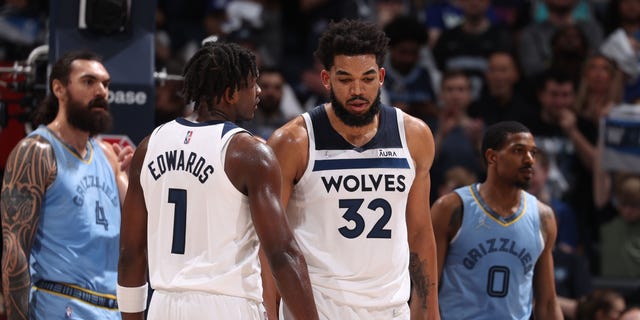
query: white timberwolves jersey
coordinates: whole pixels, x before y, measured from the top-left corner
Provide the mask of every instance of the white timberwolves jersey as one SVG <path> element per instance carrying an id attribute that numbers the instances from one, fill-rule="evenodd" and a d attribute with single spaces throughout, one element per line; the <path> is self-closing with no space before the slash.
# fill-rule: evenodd
<path id="1" fill-rule="evenodd" d="M 307 128 L 309 140 L 309 161 L 305 172 L 294 188 L 287 210 L 288 218 L 307 262 L 311 281 L 315 290 L 336 301 L 353 306 L 366 307 L 387 307 L 405 303 L 409 299 L 410 281 L 408 270 L 409 254 L 405 213 L 408 194 L 415 176 L 415 168 L 406 143 L 402 112 L 391 107 L 382 106 L 379 121 L 379 128 L 374 138 L 362 147 L 355 147 L 342 138 L 330 125 L 325 109 L 322 105 L 303 115 Z"/>
<path id="2" fill-rule="evenodd" d="M 247 197 L 238 191 L 229 180 L 224 170 L 224 162 L 227 145 L 232 136 L 244 130 L 229 122 L 214 121 L 199 123 L 194 123 L 182 118 L 178 118 L 155 129 L 150 138 L 140 178 L 148 213 L 148 252 L 150 281 L 154 289 L 170 291 L 198 291 L 233 296 L 262 301 L 262 292 L 259 261 L 257 256 L 259 243 L 252 223 Z"/>

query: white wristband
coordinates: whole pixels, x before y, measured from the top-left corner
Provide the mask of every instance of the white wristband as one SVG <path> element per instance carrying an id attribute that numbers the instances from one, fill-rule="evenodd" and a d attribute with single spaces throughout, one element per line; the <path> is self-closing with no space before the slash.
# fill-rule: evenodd
<path id="1" fill-rule="evenodd" d="M 146 309 L 148 290 L 148 283 L 146 283 L 142 286 L 138 287 L 123 287 L 117 284 L 117 298 L 119 310 L 126 313 L 137 313 L 145 311 Z"/>

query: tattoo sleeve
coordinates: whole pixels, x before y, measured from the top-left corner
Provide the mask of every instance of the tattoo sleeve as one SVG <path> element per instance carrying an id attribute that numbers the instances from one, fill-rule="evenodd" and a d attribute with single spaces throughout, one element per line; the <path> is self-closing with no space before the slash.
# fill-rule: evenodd
<path id="1" fill-rule="evenodd" d="M 29 269 L 29 259 L 31 246 L 37 227 L 45 190 L 55 176 L 56 166 L 54 154 L 48 143 L 40 137 L 23 139 L 14 149 L 8 158 L 0 196 L 0 212 L 2 220 L 3 243 L 2 262 L 2 284 L 7 315 L 8 319 L 28 319 L 28 303 L 31 284 Z"/>
<path id="2" fill-rule="evenodd" d="M 420 305 L 423 309 L 427 309 L 427 297 L 429 293 L 429 281 L 428 277 L 426 277 L 424 272 L 425 268 L 425 261 L 421 261 L 417 253 L 412 252 L 410 255 L 410 260 L 409 269 L 411 280 L 412 278 L 413 289 L 417 295 L 421 302 Z"/>

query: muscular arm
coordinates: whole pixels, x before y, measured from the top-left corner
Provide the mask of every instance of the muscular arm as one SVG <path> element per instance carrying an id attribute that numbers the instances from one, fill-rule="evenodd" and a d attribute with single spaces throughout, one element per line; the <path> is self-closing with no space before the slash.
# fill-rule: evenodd
<path id="1" fill-rule="evenodd" d="M 118 284 L 124 287 L 138 287 L 144 285 L 147 281 L 147 210 L 142 188 L 140 182 L 141 171 L 144 159 L 147 149 L 148 138 L 141 143 L 139 148 L 135 152 L 131 164 L 128 189 L 126 195 L 122 212 L 120 232 L 120 251 L 118 265 Z M 122 313 L 123 320 L 142 320 L 144 313 Z"/>
<path id="2" fill-rule="evenodd" d="M 2 262 L 2 284 L 6 310 L 8 319 L 27 319 L 31 282 L 29 268 L 29 258 L 43 203 L 46 189 L 52 182 L 55 177 L 57 169 L 54 153 L 49 143 L 40 137 L 23 139 L 13 150 L 8 158 L 0 198 L 0 207 L 2 222 L 3 241 Z"/>
<path id="3" fill-rule="evenodd" d="M 454 193 L 449 193 L 436 201 L 431 209 L 431 217 L 433 225 L 437 249 L 438 267 L 438 279 L 440 282 L 444 264 L 448 250 L 449 243 L 461 227 L 463 216 L 463 206 L 460 197 Z"/>
<path id="4" fill-rule="evenodd" d="M 308 156 L 308 143 L 305 125 L 302 117 L 297 117 L 281 128 L 277 129 L 270 137 L 267 143 L 272 149 L 276 156 L 281 167 L 282 183 L 282 194 L 281 194 L 283 206 L 286 210 L 289 200 L 295 184 L 299 179 L 306 168 Z M 267 265 L 263 269 L 263 292 L 264 304 L 270 318 L 277 319 L 278 307 L 280 297 L 278 291 L 270 277 L 271 273 Z"/>
<path id="5" fill-rule="evenodd" d="M 540 217 L 540 224 L 544 239 L 544 249 L 535 266 L 533 284 L 535 304 L 534 314 L 536 319 L 563 319 L 562 313 L 556 295 L 552 252 L 557 235 L 555 217 L 552 209 L 546 205 L 538 202 Z"/>
<path id="6" fill-rule="evenodd" d="M 314 319 L 318 318 L 307 270 L 306 262 L 289 227 L 285 214 L 281 196 L 282 190 L 282 179 L 280 167 L 277 159 L 271 148 L 251 136 L 244 134 L 238 134 L 231 141 L 226 155 L 225 170 L 233 184 L 242 192 L 248 195 L 253 223 L 260 241 L 262 250 L 275 279 L 276 284 L 283 299 L 296 319 Z"/>
<path id="7" fill-rule="evenodd" d="M 405 115 L 405 126 L 408 146 L 415 164 L 416 176 L 409 192 L 406 213 L 406 218 L 410 255 L 410 274 L 413 286 L 413 290 L 410 307 L 412 319 L 439 319 L 437 288 L 437 273 L 436 246 L 433 227 L 430 217 L 429 201 L 430 181 L 429 171 L 434 160 L 434 146 L 433 137 L 428 127 L 421 121 Z"/>

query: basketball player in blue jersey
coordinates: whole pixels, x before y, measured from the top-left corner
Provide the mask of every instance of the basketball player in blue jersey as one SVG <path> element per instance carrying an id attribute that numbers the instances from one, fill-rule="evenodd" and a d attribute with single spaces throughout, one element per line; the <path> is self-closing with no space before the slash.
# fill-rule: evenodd
<path id="1" fill-rule="evenodd" d="M 71 52 L 64 55 L 53 65 L 49 79 L 50 95 L 41 106 L 37 122 L 44 124 L 16 145 L 9 158 L 2 188 L 0 205 L 3 235 L 2 281 L 8 319 L 120 319 L 116 299 L 116 285 L 121 203 L 127 186 L 127 172 L 133 151 L 130 147 L 125 150 L 109 146 L 92 138 L 95 134 L 106 131 L 112 123 L 107 100 L 110 76 L 98 56 L 89 52 Z"/>
<path id="2" fill-rule="evenodd" d="M 438 319 L 436 250 L 429 209 L 430 168 L 434 158 L 433 134 L 425 123 L 395 108 L 380 104 L 379 95 L 386 74 L 382 64 L 389 39 L 375 25 L 360 21 L 345 20 L 331 25 L 320 39 L 316 55 L 325 67 L 319 76 L 330 95 L 330 102 L 319 106 L 279 128 L 268 140 L 282 165 L 284 202 L 287 206 L 287 216 L 307 261 L 317 307 L 322 319 Z M 290 320 L 289 309 L 296 307 L 284 301 L 283 317 Z M 407 303 L 412 289 L 411 306 Z"/>
<path id="3" fill-rule="evenodd" d="M 195 121 L 180 118 L 157 127 L 140 145 L 132 159 L 131 178 L 123 211 L 118 290 L 118 300 L 124 319 L 143 319 L 143 312 L 146 308 L 147 273 L 154 291 L 148 313 L 148 319 L 192 320 L 199 319 L 264 319 L 265 313 L 262 302 L 261 268 L 257 252 L 260 245 L 285 301 L 290 304 L 297 319 L 318 319 L 305 260 L 288 226 L 281 200 L 281 181 L 280 168 L 273 152 L 265 143 L 234 124 L 238 120 L 252 120 L 257 106 L 260 89 L 256 82 L 258 74 L 254 54 L 236 44 L 208 42 L 186 64 L 184 90 L 186 100 L 194 102 Z"/>
<path id="4" fill-rule="evenodd" d="M 431 210 L 438 251 L 439 299 L 442 319 L 529 319 L 533 311 L 536 319 L 562 319 L 562 314 L 556 298 L 554 280 L 552 252 L 557 233 L 553 210 L 525 191 L 531 181 L 537 148 L 533 136 L 525 126 L 517 122 L 509 121 L 496 123 L 486 130 L 482 143 L 482 151 L 487 168 L 487 177 L 484 182 L 459 188 L 437 200 Z"/>

